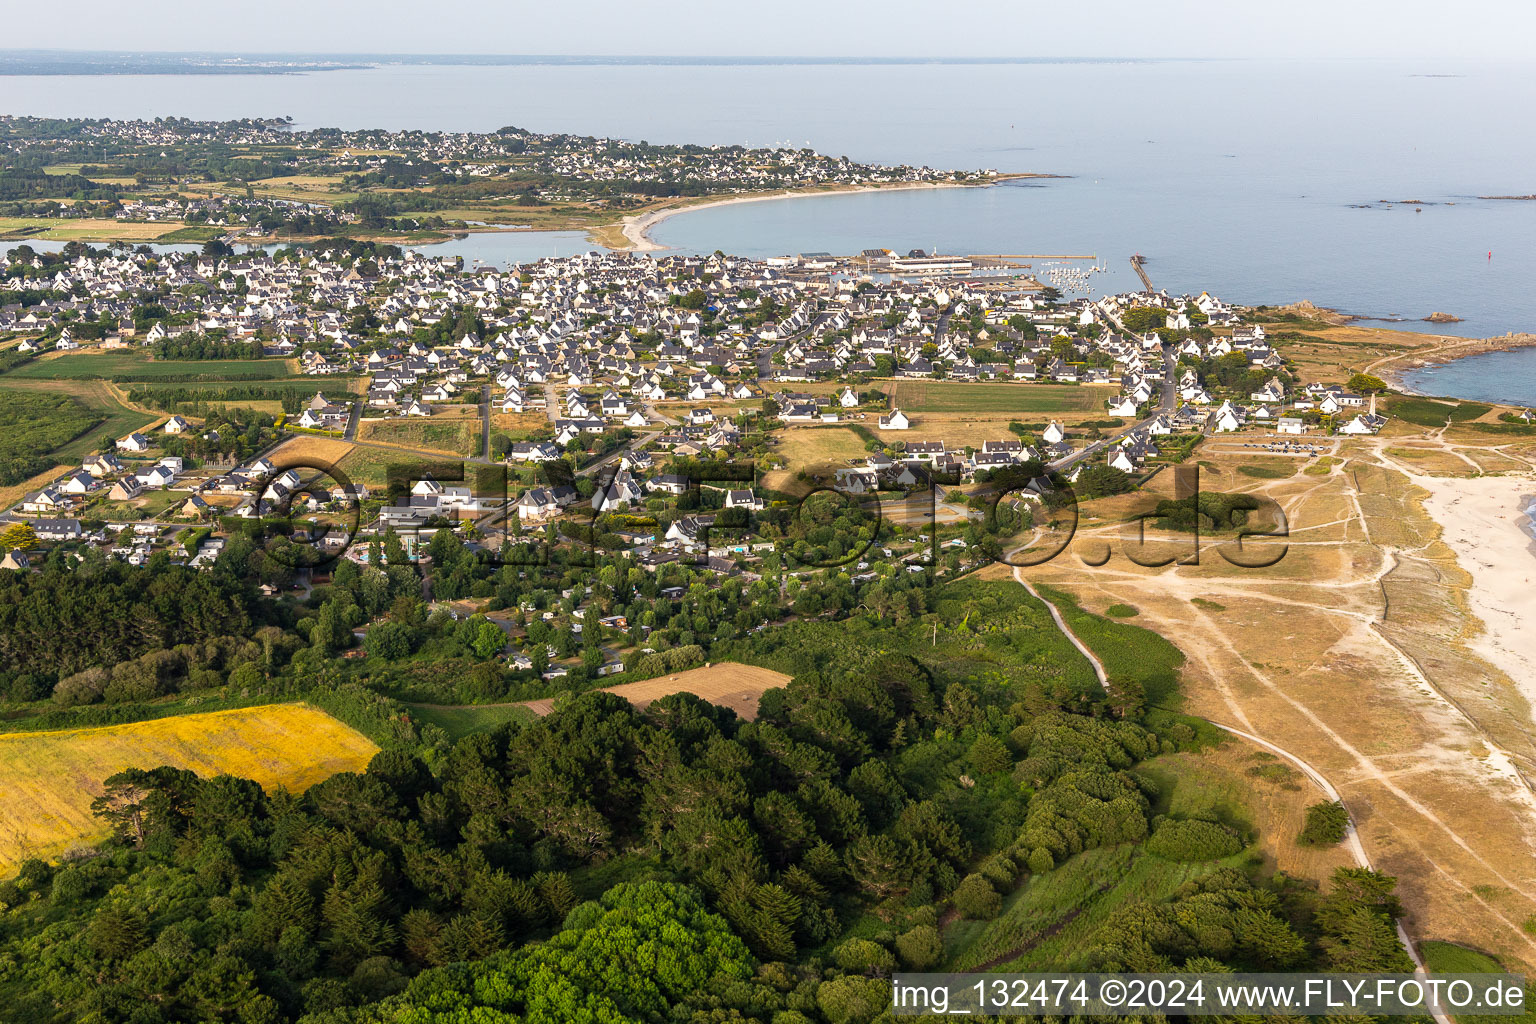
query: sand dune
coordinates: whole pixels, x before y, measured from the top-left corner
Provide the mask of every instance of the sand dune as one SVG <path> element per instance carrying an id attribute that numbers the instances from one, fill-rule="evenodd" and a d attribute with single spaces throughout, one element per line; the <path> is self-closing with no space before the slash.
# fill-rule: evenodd
<path id="1" fill-rule="evenodd" d="M 1536 478 L 1526 474 L 1466 479 L 1415 475 L 1410 479 L 1428 492 L 1423 507 L 1443 529 L 1442 539 L 1455 553 L 1459 565 L 1474 577 L 1467 596 L 1473 613 L 1483 622 L 1486 632 L 1470 643 L 1472 650 L 1508 675 L 1532 707 L 1536 709 L 1536 630 L 1525 617 L 1536 578 L 1536 545 L 1525 528 L 1528 521 L 1524 513 L 1536 491 Z"/>

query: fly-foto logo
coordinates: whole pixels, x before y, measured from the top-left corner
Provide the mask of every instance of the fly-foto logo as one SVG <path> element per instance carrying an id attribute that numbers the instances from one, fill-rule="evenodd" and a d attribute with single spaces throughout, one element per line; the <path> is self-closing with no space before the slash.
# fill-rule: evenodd
<path id="1" fill-rule="evenodd" d="M 892 540 L 912 541 L 902 561 L 934 583 L 948 533 L 969 534 L 996 560 L 1015 567 L 1040 566 L 1069 554 L 1089 566 L 1103 566 L 1117 553 L 1138 566 L 1197 565 L 1208 551 L 1234 566 L 1253 569 L 1272 567 L 1288 553 L 1289 526 L 1283 509 L 1268 497 L 1201 491 L 1199 466 L 1171 467 L 1172 494 L 1148 488 L 1115 496 L 1085 524 L 1081 500 L 1071 480 L 1059 474 L 1002 471 L 965 492 L 959 475 L 909 461 L 882 476 L 831 464 L 809 467 L 795 474 L 792 493 L 761 498 L 762 480 L 752 460 L 697 463 L 694 473 L 642 481 L 612 463 L 583 480 L 565 460 L 542 464 L 530 485 L 503 465 L 472 465 L 459 460 L 401 462 L 388 466 L 382 505 L 328 460 L 299 457 L 274 466 L 254 483 L 258 496 L 245 507 L 269 557 L 292 569 L 324 570 L 345 556 L 360 538 L 377 539 L 392 533 L 415 544 L 443 528 L 468 527 L 492 565 L 547 566 L 556 547 L 563 567 L 597 567 L 615 551 L 671 546 L 682 564 L 704 567 L 713 559 L 777 554 L 786 569 L 862 568 L 891 554 Z"/>

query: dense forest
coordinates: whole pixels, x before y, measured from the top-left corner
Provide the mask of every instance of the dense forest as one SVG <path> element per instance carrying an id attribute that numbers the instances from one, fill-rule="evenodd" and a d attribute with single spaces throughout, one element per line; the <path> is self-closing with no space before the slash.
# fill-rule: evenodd
<path id="1" fill-rule="evenodd" d="M 96 554 L 79 563 L 78 570 L 41 573 L 0 573 L 0 659 L 8 668 L 8 678 L 16 697 L 78 672 L 116 673 L 143 654 L 169 655 L 177 648 L 198 649 L 221 641 L 246 642 L 267 617 L 252 587 L 238 579 L 233 570 L 207 573 L 166 563 L 145 571 Z"/>
<path id="2" fill-rule="evenodd" d="M 791 1024 L 871 1021 L 882 1009 L 892 969 L 943 967 L 953 921 L 990 922 L 1015 895 L 1094 850 L 1118 849 L 1187 879 L 1160 896 L 1127 898 L 1064 967 L 1131 970 L 1324 967 L 1351 971 L 1407 967 L 1393 930 L 1393 881 L 1364 871 L 1341 872 L 1323 892 L 1263 872 L 1244 823 L 1161 814 L 1158 787 L 1139 763 L 1209 741 L 1193 723 L 1155 707 L 1172 695 L 1148 682 L 1145 703 L 1107 696 L 1034 600 L 1010 583 L 963 582 L 915 590 L 906 614 L 922 617 L 920 630 L 863 609 L 745 631 L 733 617 L 746 608 L 781 617 L 769 595 L 697 587 L 696 608 L 645 597 L 653 584 L 609 564 L 595 574 L 596 595 L 651 616 L 656 647 L 760 664 L 794 674 L 791 684 L 764 694 L 754 722 L 685 694 L 637 710 L 619 697 L 587 689 L 566 694 L 553 714 L 449 739 L 436 729 L 390 728 L 386 691 L 418 664 L 425 674 L 511 679 L 474 651 L 476 629 L 421 612 L 413 566 L 343 572 L 315 611 L 292 624 L 252 596 L 242 573 L 190 573 L 162 565 L 153 570 L 99 569 L 87 585 L 57 571 L 7 581 L 5 629 L 31 645 L 6 659 L 73 658 L 92 667 L 170 642 L 213 652 L 253 687 L 289 685 L 352 721 L 368 711 L 383 749 L 362 774 L 339 774 L 300 795 L 265 793 L 252 782 L 166 768 L 115 775 L 94 807 L 113 838 L 58 865 L 29 860 L 0 893 L 0 1018 L 31 1021 L 449 1022 L 734 1021 Z M 525 594 L 514 566 L 489 567 L 443 541 L 434 574 L 522 602 L 559 600 L 548 579 Z M 350 677 L 329 654 L 349 641 L 347 621 L 382 608 L 404 644 L 369 656 Z M 58 636 L 86 627 L 103 600 L 118 604 L 139 633 L 99 637 L 78 655 L 43 635 L 38 608 L 59 608 Z M 1144 629 L 1101 621 L 1144 664 L 1176 665 L 1177 652 Z"/>

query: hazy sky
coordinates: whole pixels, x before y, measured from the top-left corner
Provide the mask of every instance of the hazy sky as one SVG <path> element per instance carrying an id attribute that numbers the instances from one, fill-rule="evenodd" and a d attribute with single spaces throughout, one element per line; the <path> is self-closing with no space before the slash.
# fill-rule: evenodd
<path id="1" fill-rule="evenodd" d="M 988 0 L 772 0 L 760 4 L 729 0 L 476 0 L 271 0 L 249 5 L 203 0 L 76 0 L 70 3 L 6 3 L 4 48 L 435 53 L 867 56 L 1250 56 L 1527 58 L 1536 32 L 1536 5 L 1524 0 L 1468 0 L 1452 5 L 1424 0 L 1283 0 L 1277 3 L 1212 0 Z"/>

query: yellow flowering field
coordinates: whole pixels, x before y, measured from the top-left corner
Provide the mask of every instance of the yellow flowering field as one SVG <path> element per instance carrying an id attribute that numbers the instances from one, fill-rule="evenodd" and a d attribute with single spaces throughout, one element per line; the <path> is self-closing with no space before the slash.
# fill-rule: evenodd
<path id="1" fill-rule="evenodd" d="M 102 793 L 104 779 L 129 767 L 148 769 L 163 765 L 189 769 L 203 776 L 227 774 L 253 779 L 265 788 L 301 791 L 341 771 L 361 771 L 379 749 L 364 736 L 321 711 L 297 702 L 214 712 L 190 714 L 137 723 L 75 730 L 0 734 L 0 878 L 11 873 L 25 858 L 55 856 L 75 843 L 99 838 L 103 830 L 90 811 L 91 801 Z"/>

